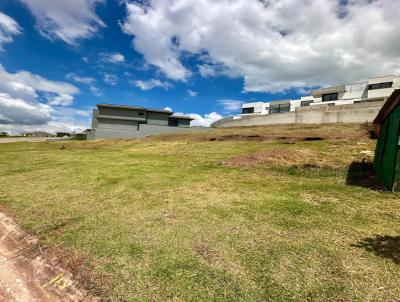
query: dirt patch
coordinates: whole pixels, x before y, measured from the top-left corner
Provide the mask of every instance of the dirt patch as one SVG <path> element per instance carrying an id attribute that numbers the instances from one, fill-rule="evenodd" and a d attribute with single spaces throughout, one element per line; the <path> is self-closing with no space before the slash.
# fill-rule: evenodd
<path id="1" fill-rule="evenodd" d="M 198 256 L 199 256 L 206 261 L 210 263 L 215 262 L 217 258 L 217 253 L 204 242 L 200 241 L 201 242 L 197 242 L 194 246 L 194 250 Z"/>
<path id="2" fill-rule="evenodd" d="M 50 259 L 45 256 L 39 244 L 37 239 L 24 233 L 14 220 L 0 212 L 0 301 L 39 301 L 43 302 L 50 301 L 54 302 L 61 301 L 99 301 L 99 299 L 88 294 L 73 277 L 71 272 L 59 266 L 55 259 Z"/>
<path id="3" fill-rule="evenodd" d="M 308 125 L 293 124 L 289 125 L 276 125 L 256 126 L 242 127 L 220 128 L 211 128 L 207 131 L 156 135 L 145 139 L 147 140 L 166 141 L 208 141 L 212 142 L 225 141 L 272 141 L 291 144 L 301 141 L 326 140 L 332 141 L 337 140 L 355 140 L 368 139 L 368 132 L 363 124 L 330 124 Z"/>
<path id="4" fill-rule="evenodd" d="M 332 160 L 328 157 L 309 149 L 304 149 L 294 150 L 282 148 L 275 148 L 270 150 L 255 152 L 244 155 L 233 157 L 221 163 L 224 165 L 230 167 L 249 167 L 261 165 L 268 165 L 278 167 L 282 166 L 287 167 L 302 169 L 334 168 L 340 164 Z"/>

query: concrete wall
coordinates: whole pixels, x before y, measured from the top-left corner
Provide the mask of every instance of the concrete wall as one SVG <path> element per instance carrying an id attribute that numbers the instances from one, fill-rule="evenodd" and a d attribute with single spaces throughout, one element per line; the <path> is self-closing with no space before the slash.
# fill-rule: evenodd
<path id="1" fill-rule="evenodd" d="M 385 102 L 372 102 L 370 103 L 366 103 L 346 105 L 336 106 L 328 106 L 322 105 L 318 106 L 302 107 L 297 108 L 295 112 L 282 113 L 266 115 L 260 115 L 243 117 L 239 119 L 227 118 L 222 121 L 218 121 L 212 124 L 211 127 L 221 128 L 223 127 L 246 126 L 262 125 L 285 124 L 292 124 L 296 123 L 311 124 L 336 123 L 357 123 L 372 122 Z"/>
<path id="2" fill-rule="evenodd" d="M 123 120 L 119 120 L 103 118 L 98 118 L 97 121 L 97 128 L 109 129 L 113 129 L 128 130 L 137 131 L 138 127 L 138 121 Z"/>
<path id="3" fill-rule="evenodd" d="M 98 109 L 93 109 L 92 117 L 92 121 L 91 128 L 97 128 L 98 124 L 97 121 L 97 117 L 99 113 Z"/>
<path id="4" fill-rule="evenodd" d="M 122 117 L 136 118 L 141 120 L 145 120 L 146 118 L 146 111 L 142 110 L 136 110 L 120 108 L 116 108 L 100 107 L 99 111 L 99 115 L 104 115 Z"/>
<path id="5" fill-rule="evenodd" d="M 148 124 L 164 126 L 168 126 L 168 119 L 171 114 L 172 113 L 153 112 L 148 112 L 147 115 L 147 122 Z"/>
<path id="6" fill-rule="evenodd" d="M 150 135 L 154 135 L 166 133 L 174 133 L 196 131 L 206 130 L 210 128 L 201 128 L 197 127 L 193 128 L 187 127 L 174 127 L 154 125 L 144 124 L 139 124 L 139 130 L 119 129 L 105 128 L 101 128 L 93 129 L 88 133 L 87 140 L 100 139 L 131 139 L 142 138 L 146 137 Z"/>
<path id="7" fill-rule="evenodd" d="M 190 127 L 191 120 L 185 119 L 178 119 L 178 124 L 179 126 L 177 127 L 183 127 L 185 128 Z"/>

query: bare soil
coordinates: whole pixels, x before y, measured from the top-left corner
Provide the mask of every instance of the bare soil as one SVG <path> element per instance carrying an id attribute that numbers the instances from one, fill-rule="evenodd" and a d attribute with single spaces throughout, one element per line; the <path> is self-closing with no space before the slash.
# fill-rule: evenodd
<path id="1" fill-rule="evenodd" d="M 25 233 L 16 223 L 13 219 L 0 212 L 0 301 L 19 301 L 23 302 L 27 301 L 32 302 L 38 301 L 45 302 L 50 301 L 54 302 L 61 301 L 98 301 L 98 299 L 91 296 L 75 281 L 71 273 L 57 264 L 56 259 L 49 259 L 43 254 L 36 238 Z"/>
<path id="2" fill-rule="evenodd" d="M 311 149 L 297 149 L 273 148 L 263 151 L 258 151 L 243 155 L 233 157 L 222 162 L 223 165 L 230 167 L 250 167 L 262 165 L 265 165 L 281 167 L 287 167 L 307 169 L 324 168 L 330 168 L 332 169 L 342 167 L 342 162 L 336 158 L 332 158 L 327 154 L 323 155 Z"/>

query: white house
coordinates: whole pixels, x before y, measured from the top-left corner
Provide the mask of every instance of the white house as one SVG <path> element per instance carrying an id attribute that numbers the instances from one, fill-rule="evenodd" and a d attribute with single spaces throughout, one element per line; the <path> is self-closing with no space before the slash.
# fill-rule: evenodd
<path id="1" fill-rule="evenodd" d="M 335 86 L 323 88 L 311 91 L 311 95 L 302 97 L 300 99 L 292 100 L 279 100 L 267 102 L 258 102 L 246 103 L 242 105 L 242 116 L 266 114 L 271 114 L 294 111 L 299 107 L 328 105 L 329 106 L 351 104 L 367 102 L 384 101 L 389 97 L 396 88 L 400 88 L 400 76 L 391 75 L 380 77 L 371 78 L 366 82 L 352 84 Z"/>

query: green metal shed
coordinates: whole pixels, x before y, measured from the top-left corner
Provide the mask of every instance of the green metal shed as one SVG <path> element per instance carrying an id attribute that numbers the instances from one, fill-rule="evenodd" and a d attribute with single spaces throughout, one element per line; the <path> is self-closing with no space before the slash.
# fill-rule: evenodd
<path id="1" fill-rule="evenodd" d="M 391 95 L 381 109 L 373 123 L 377 126 L 378 134 L 378 138 L 375 155 L 374 164 L 374 168 L 377 176 L 389 190 L 396 191 L 400 190 L 400 89 L 396 89 Z"/>

